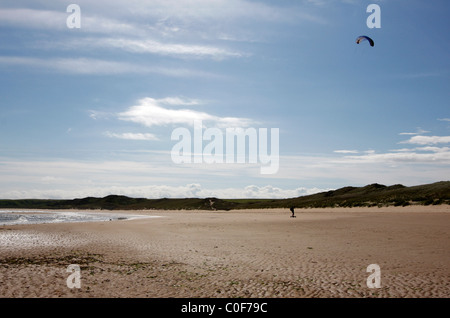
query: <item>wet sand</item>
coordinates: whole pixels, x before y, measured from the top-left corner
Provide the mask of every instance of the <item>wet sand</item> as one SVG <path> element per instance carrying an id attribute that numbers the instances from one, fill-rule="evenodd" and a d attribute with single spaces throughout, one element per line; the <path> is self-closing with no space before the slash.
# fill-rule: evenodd
<path id="1" fill-rule="evenodd" d="M 179 297 L 237 297 L 252 298 L 369 297 L 450 298 L 450 205 L 375 208 L 299 209 L 295 211 L 296 218 L 291 218 L 289 209 L 230 211 L 119 211 L 121 213 L 149 215 L 162 217 L 102 222 L 45 224 L 0 226 L 0 297 L 152 297 L 156 298 Z M 68 288 L 66 279 L 72 274 L 66 271 L 70 264 L 80 265 L 80 288 Z M 367 279 L 371 273 L 366 271 L 370 263 L 380 266 L 380 288 L 368 288 Z"/>

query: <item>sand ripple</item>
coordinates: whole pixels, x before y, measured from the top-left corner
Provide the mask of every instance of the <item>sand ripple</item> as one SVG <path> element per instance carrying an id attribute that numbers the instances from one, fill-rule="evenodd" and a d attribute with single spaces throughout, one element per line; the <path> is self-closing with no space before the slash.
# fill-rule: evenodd
<path id="1" fill-rule="evenodd" d="M 295 220 L 289 219 L 289 212 L 278 211 L 261 213 L 166 213 L 165 218 L 91 224 L 55 224 L 1 228 L 0 297 L 281 297 L 285 298 L 320 297 L 450 297 L 450 257 L 448 253 L 450 238 L 447 228 L 450 213 L 397 213 L 395 209 L 393 213 L 299 213 Z M 68 264 L 80 264 L 82 288 L 69 289 L 66 284 Z M 381 269 L 381 288 L 368 288 L 366 282 L 368 275 L 366 269 L 369 264 L 378 264 Z"/>

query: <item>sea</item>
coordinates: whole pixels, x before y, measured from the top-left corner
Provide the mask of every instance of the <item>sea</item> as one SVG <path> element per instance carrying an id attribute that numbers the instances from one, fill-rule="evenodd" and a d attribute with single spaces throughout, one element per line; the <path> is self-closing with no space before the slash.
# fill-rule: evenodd
<path id="1" fill-rule="evenodd" d="M 31 210 L 0 210 L 0 225 L 32 224 L 55 223 L 86 222 L 116 221 L 121 220 L 127 220 L 141 218 L 157 217 L 159 216 L 136 215 L 102 212 L 76 211 L 63 211 Z"/>

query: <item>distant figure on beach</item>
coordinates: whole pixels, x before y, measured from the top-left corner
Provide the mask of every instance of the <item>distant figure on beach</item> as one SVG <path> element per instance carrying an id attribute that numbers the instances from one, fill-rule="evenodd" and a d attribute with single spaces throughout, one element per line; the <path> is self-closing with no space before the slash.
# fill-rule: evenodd
<path id="1" fill-rule="evenodd" d="M 290 207 L 290 211 L 292 212 L 291 218 L 295 218 L 296 216 L 294 214 L 294 207 L 292 207 L 294 206 Z"/>

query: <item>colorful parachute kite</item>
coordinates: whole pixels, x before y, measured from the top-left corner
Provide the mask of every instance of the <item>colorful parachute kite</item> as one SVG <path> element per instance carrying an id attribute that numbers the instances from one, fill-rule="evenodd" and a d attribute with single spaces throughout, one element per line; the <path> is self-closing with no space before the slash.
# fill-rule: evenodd
<path id="1" fill-rule="evenodd" d="M 356 39 L 356 43 L 358 44 L 363 41 L 366 40 L 371 44 L 369 45 L 373 47 L 374 46 L 374 42 L 370 37 L 366 36 L 360 36 Z"/>

